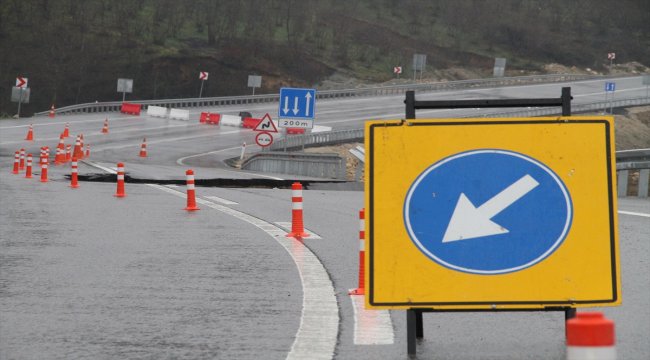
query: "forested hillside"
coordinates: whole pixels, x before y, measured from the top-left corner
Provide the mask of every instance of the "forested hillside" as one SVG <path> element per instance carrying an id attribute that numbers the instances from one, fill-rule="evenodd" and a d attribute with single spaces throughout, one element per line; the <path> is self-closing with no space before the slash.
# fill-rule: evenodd
<path id="1" fill-rule="evenodd" d="M 198 71 L 211 73 L 203 91 L 204 97 L 249 94 L 246 82 L 249 73 L 264 76 L 260 93 L 276 91 L 281 85 L 314 86 L 334 73 L 370 81 L 385 81 L 392 77 L 392 66 L 403 65 L 406 76 L 410 73 L 413 53 L 428 54 L 427 70 L 455 68 L 473 69 L 474 73 L 489 76 L 496 56 L 508 58 L 508 70 L 541 71 L 543 64 L 554 63 L 606 71 L 607 52 L 616 52 L 617 62 L 637 61 L 648 65 L 650 61 L 650 0 L 503 0 L 497 1 L 463 0 L 448 1 L 438 0 L 251 0 L 245 1 L 211 0 L 1 0 L 0 5 L 0 114 L 14 114 L 16 105 L 9 102 L 16 75 L 28 77 L 33 101 L 23 109 L 28 113 L 48 109 L 51 103 L 61 106 L 84 102 L 120 100 L 122 96 L 116 93 L 116 78 L 134 78 L 133 99 L 142 99 L 199 96 Z"/>

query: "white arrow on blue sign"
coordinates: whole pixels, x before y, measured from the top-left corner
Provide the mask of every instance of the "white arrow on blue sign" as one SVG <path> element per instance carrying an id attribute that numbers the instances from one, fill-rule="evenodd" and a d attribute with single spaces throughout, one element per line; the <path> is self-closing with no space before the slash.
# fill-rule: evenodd
<path id="1" fill-rule="evenodd" d="M 508 273 L 522 270 L 541 262 L 559 248 L 570 230 L 573 212 L 570 194 L 561 180 L 554 172 L 541 162 L 522 154 L 500 149 L 482 149 L 457 154 L 444 159 L 430 166 L 411 185 L 404 204 L 404 220 L 408 234 L 419 250 L 438 264 L 457 271 L 484 275 Z"/>
<path id="2" fill-rule="evenodd" d="M 278 113 L 280 118 L 303 119 L 314 119 L 315 111 L 315 89 L 289 88 L 280 88 L 280 95 L 279 109 Z"/>
<path id="3" fill-rule="evenodd" d="M 605 91 L 608 92 L 614 92 L 616 87 L 614 82 L 606 82 L 605 85 Z"/>

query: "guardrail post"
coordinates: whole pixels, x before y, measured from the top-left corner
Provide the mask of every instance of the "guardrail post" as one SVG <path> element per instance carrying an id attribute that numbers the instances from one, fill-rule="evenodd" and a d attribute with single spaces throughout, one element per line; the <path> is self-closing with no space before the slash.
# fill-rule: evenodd
<path id="1" fill-rule="evenodd" d="M 637 196 L 640 197 L 648 197 L 649 195 L 649 187 L 650 173 L 650 169 L 641 169 L 639 175 L 638 189 L 638 193 Z"/>
<path id="2" fill-rule="evenodd" d="M 620 197 L 624 197 L 627 195 L 628 181 L 629 171 L 627 170 L 622 170 L 618 171 L 617 181 L 618 195 Z"/>
<path id="3" fill-rule="evenodd" d="M 562 101 L 562 116 L 571 116 L 571 102 L 572 98 L 571 93 L 571 88 L 569 87 L 563 87 L 562 89 L 562 93 L 561 97 Z"/>

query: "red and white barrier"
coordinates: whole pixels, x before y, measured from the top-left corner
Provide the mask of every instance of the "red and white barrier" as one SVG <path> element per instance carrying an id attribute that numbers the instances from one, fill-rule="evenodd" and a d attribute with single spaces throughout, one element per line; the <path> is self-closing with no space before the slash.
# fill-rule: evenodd
<path id="1" fill-rule="evenodd" d="M 147 114 L 148 116 L 165 118 L 166 116 L 167 118 L 167 114 L 168 108 L 164 107 L 149 105 L 147 108 Z"/>
<path id="2" fill-rule="evenodd" d="M 604 317 L 603 313 L 597 312 L 582 312 L 576 314 L 576 317 L 568 320 L 566 324 L 567 334 L 567 347 L 566 360 L 616 360 L 615 333 L 614 322 Z"/>
<path id="3" fill-rule="evenodd" d="M 293 237 L 299 240 L 306 237 L 309 237 L 309 234 L 304 231 L 303 210 L 302 184 L 298 182 L 294 182 L 292 185 L 292 227 L 291 232 L 286 235 L 286 237 Z"/>
<path id="4" fill-rule="evenodd" d="M 124 164 L 122 163 L 118 163 L 117 166 L 117 187 L 116 194 L 113 196 L 120 197 L 124 197 L 126 196 L 125 191 L 125 173 Z"/>
<path id="5" fill-rule="evenodd" d="M 78 182 L 78 163 L 76 158 L 73 158 L 71 164 L 71 182 L 70 187 L 73 188 L 77 188 L 79 187 Z"/>
<path id="6" fill-rule="evenodd" d="M 221 125 L 232 126 L 240 127 L 242 122 L 242 120 L 240 116 L 230 115 L 221 115 L 220 119 L 220 123 Z"/>
<path id="7" fill-rule="evenodd" d="M 210 124 L 219 125 L 221 115 L 217 113 L 203 112 L 202 112 L 199 119 L 199 122 L 202 123 Z"/>
<path id="8" fill-rule="evenodd" d="M 33 159 L 32 154 L 28 154 L 27 157 L 26 167 L 26 171 L 25 178 L 32 178 L 32 163 Z"/>
<path id="9" fill-rule="evenodd" d="M 189 110 L 171 108 L 169 114 L 169 118 L 172 119 L 182 120 L 189 121 L 190 115 L 190 114 Z"/>
<path id="10" fill-rule="evenodd" d="M 196 206 L 195 187 L 195 182 L 194 173 L 191 169 L 186 171 L 187 198 L 187 205 L 185 210 L 192 211 L 201 210 Z"/>
<path id="11" fill-rule="evenodd" d="M 361 209 L 359 212 L 359 260 L 358 283 L 358 288 L 354 289 L 349 292 L 350 295 L 365 295 L 365 209 Z"/>

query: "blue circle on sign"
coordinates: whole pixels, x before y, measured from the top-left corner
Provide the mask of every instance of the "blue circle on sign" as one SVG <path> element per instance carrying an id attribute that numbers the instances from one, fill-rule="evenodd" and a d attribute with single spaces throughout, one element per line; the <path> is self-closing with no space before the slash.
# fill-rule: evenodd
<path id="1" fill-rule="evenodd" d="M 469 273 L 490 275 L 519 271 L 539 263 L 553 253 L 563 242 L 571 226 L 573 213 L 571 198 L 563 182 L 554 172 L 541 162 L 523 154 L 499 149 L 482 149 L 456 154 L 436 162 L 419 175 L 409 189 L 404 205 L 404 220 L 408 235 L 421 252 L 439 264 L 448 268 Z"/>

